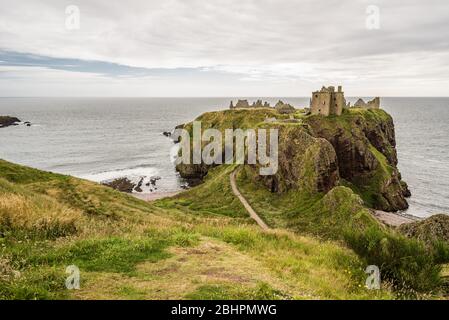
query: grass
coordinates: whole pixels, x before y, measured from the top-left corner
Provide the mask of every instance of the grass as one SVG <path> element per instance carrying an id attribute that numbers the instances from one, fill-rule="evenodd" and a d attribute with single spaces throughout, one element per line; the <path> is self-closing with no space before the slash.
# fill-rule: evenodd
<path id="1" fill-rule="evenodd" d="M 54 239 L 63 236 L 67 236 L 77 232 L 76 222 L 81 216 L 79 211 L 60 204 L 56 201 L 40 195 L 29 194 L 21 192 L 20 188 L 15 192 L 4 192 L 12 187 L 9 182 L 0 178 L 0 233 L 5 237 L 13 237 L 17 239 L 26 239 L 30 238 L 37 239 Z"/>
<path id="2" fill-rule="evenodd" d="M 215 215 L 226 216 L 243 220 L 248 220 L 248 216 L 246 211 L 238 199 L 233 195 L 229 180 L 229 176 L 236 166 L 228 165 L 230 166 L 222 165 L 222 166 L 211 169 L 207 175 L 205 183 L 182 194 L 168 199 L 163 199 L 156 201 L 157 206 L 166 209 L 177 209 L 181 211 L 186 211 L 194 215 L 200 215 L 211 216 Z"/>
<path id="3" fill-rule="evenodd" d="M 194 291 L 186 295 L 185 298 L 193 300 L 271 300 L 288 299 L 289 296 L 265 283 L 259 283 L 255 288 L 249 288 L 246 286 L 233 286 L 225 284 L 210 284 L 201 286 Z"/>
<path id="4" fill-rule="evenodd" d="M 392 298 L 388 286 L 378 293 L 364 289 L 363 262 L 351 251 L 337 243 L 317 240 L 312 237 L 303 237 L 281 230 L 264 233 L 249 220 L 229 192 L 229 167 L 217 168 L 206 183 L 177 197 L 160 201 L 154 204 L 141 201 L 94 183 L 49 173 L 38 174 L 41 180 L 32 177 L 34 170 L 1 161 L 0 168 L 2 209 L 16 222 L 10 224 L 11 231 L 2 233 L 0 237 L 0 299 L 174 299 L 203 298 L 273 298 L 312 299 L 335 298 L 343 299 Z M 81 270 L 81 289 L 73 291 L 65 289 L 66 266 L 76 264 Z M 48 215 L 51 226 L 74 220 L 75 229 L 70 232 L 44 232 L 49 226 L 36 222 Z M 11 178 L 6 172 L 20 172 L 24 179 Z M 210 204 L 195 205 L 195 196 Z M 89 206 L 79 199 L 89 199 Z M 69 198 L 74 194 L 79 195 L 76 200 Z M 16 218 L 20 216 L 26 217 L 25 221 Z"/>
<path id="5" fill-rule="evenodd" d="M 412 297 L 424 292 L 437 292 L 441 284 L 441 263 L 446 261 L 447 254 L 445 246 L 440 246 L 437 252 L 427 249 L 424 243 L 413 239 L 409 239 L 394 231 L 379 224 L 365 207 L 360 197 L 353 193 L 351 189 L 340 186 L 334 188 L 324 196 L 316 195 L 315 198 L 297 191 L 284 194 L 274 194 L 260 186 L 255 185 L 251 175 L 253 171 L 247 168 L 240 173 L 238 181 L 240 190 L 258 213 L 273 226 L 283 227 L 301 234 L 308 234 L 325 239 L 339 240 L 343 241 L 363 259 L 367 265 L 374 264 L 379 267 L 383 276 L 399 291 Z"/>

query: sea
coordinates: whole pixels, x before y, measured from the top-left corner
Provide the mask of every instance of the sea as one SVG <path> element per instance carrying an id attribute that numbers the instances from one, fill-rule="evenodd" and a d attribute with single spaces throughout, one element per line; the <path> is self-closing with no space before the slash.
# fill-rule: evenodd
<path id="1" fill-rule="evenodd" d="M 173 141 L 161 133 L 173 130 L 175 126 L 192 120 L 204 112 L 228 108 L 230 101 L 238 99 L 233 97 L 221 98 L 0 98 L 0 115 L 16 116 L 23 121 L 29 121 L 31 126 L 22 125 L 0 128 L 0 158 L 6 160 L 44 170 L 71 175 L 98 182 L 108 181 L 121 177 L 127 177 L 132 180 L 149 179 L 143 183 L 144 193 L 157 193 L 174 192 L 182 189 L 186 184 L 175 171 L 173 162 L 176 151 Z M 449 98 L 389 98 L 381 98 L 382 107 L 394 117 L 399 166 L 403 178 L 409 185 L 413 196 L 409 200 L 410 208 L 404 213 L 420 217 L 426 217 L 439 213 L 449 213 Z M 297 107 L 309 106 L 309 98 L 278 98 L 261 98 L 274 104 L 280 99 Z M 348 98 L 353 104 L 358 98 Z M 251 101 L 259 98 L 247 97 Z M 155 184 L 148 184 L 150 178 Z"/>

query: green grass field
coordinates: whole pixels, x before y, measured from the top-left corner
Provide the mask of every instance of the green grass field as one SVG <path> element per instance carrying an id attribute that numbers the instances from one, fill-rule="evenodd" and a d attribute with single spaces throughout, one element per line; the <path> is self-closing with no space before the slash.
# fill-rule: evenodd
<path id="1" fill-rule="evenodd" d="M 395 297 L 387 283 L 380 292 L 365 289 L 364 261 L 339 241 L 324 240 L 306 235 L 299 235 L 280 227 L 264 233 L 249 219 L 230 193 L 228 172 L 233 169 L 224 167 L 211 175 L 206 183 L 170 199 L 164 199 L 154 203 L 147 203 L 97 184 L 65 176 L 37 171 L 0 160 L 0 298 L 5 299 L 265 299 L 387 299 Z M 69 290 L 65 288 L 66 268 L 69 264 L 78 266 L 81 273 L 81 290 Z"/>

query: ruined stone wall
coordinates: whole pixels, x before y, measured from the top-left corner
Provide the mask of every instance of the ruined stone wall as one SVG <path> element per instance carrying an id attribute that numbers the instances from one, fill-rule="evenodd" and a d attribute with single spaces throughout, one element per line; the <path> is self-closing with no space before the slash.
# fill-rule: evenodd
<path id="1" fill-rule="evenodd" d="M 371 109 L 380 109 L 380 99 L 381 98 L 377 97 L 372 100 L 367 102 L 366 107 L 366 108 Z"/>
<path id="2" fill-rule="evenodd" d="M 332 105 L 331 114 L 337 115 L 341 115 L 344 107 L 346 107 L 346 101 L 344 97 L 344 93 L 342 92 L 336 92 L 333 94 L 333 98 Z"/>
<path id="3" fill-rule="evenodd" d="M 331 98 L 331 93 L 329 92 L 320 92 L 318 91 L 313 93 L 311 104 L 311 113 L 314 115 L 322 114 L 321 115 L 327 116 L 330 114 L 332 101 Z"/>

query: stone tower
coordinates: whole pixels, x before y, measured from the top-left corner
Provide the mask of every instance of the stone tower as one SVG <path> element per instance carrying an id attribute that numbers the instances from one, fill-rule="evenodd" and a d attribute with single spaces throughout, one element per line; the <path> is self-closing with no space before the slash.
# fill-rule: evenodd
<path id="1" fill-rule="evenodd" d="M 311 113 L 315 115 L 320 114 L 325 116 L 334 115 L 341 115 L 344 107 L 346 107 L 346 101 L 344 97 L 344 93 L 341 86 L 338 86 L 337 92 L 333 86 L 329 86 L 328 88 L 324 87 L 319 91 L 313 92 L 312 98 L 310 104 Z"/>

